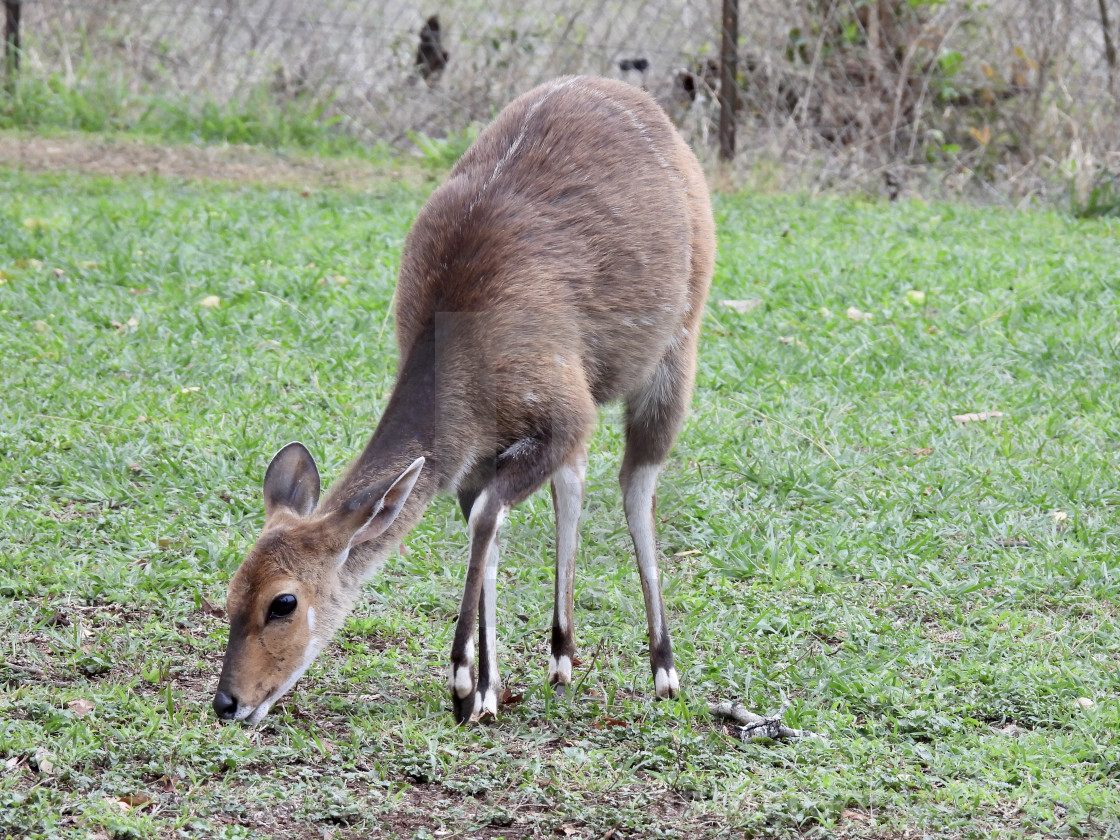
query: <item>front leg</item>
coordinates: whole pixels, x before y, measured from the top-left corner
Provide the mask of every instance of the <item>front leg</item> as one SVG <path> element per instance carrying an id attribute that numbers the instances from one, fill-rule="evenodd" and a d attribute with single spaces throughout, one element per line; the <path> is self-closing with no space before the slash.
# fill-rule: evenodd
<path id="1" fill-rule="evenodd" d="M 497 713 L 497 700 L 500 687 L 496 650 L 496 580 L 499 555 L 497 541 L 498 530 L 509 508 L 499 503 L 490 491 L 484 490 L 471 504 L 469 520 L 469 562 L 464 593 L 452 647 L 449 683 L 455 720 L 459 724 Z M 477 685 L 474 671 L 473 628 L 477 622 L 478 628 L 480 661 Z"/>
<path id="2" fill-rule="evenodd" d="M 547 413 L 550 425 L 541 428 L 539 434 L 519 440 L 496 459 L 494 476 L 473 500 L 468 519 L 470 546 L 466 585 L 452 648 L 450 683 L 455 719 L 460 723 L 496 713 L 500 685 L 496 654 L 496 582 L 498 558 L 497 533 L 508 511 L 542 485 L 558 468 L 583 449 L 591 410 L 579 413 L 575 409 L 581 398 L 593 409 L 589 394 L 578 394 L 565 400 L 566 413 Z M 472 631 L 477 622 L 479 626 L 480 670 L 477 689 L 472 668 Z M 469 494 L 460 494 L 460 501 L 465 509 Z"/>

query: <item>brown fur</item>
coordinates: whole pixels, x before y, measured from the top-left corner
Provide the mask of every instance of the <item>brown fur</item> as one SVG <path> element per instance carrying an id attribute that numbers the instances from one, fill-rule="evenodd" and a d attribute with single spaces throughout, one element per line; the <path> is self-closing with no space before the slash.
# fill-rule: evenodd
<path id="1" fill-rule="evenodd" d="M 230 585 L 232 629 L 260 637 L 269 629 L 245 617 L 267 615 L 272 579 L 284 575 L 297 583 L 318 612 L 315 635 L 323 642 L 340 627 L 359 585 L 416 522 L 436 492 L 458 492 L 466 515 L 481 491 L 492 492 L 502 505 L 516 504 L 583 449 L 599 404 L 622 397 L 627 403 L 628 445 L 623 473 L 664 459 L 683 418 L 694 375 L 697 334 L 716 252 L 709 194 L 697 161 L 654 101 L 637 87 L 604 79 L 567 78 L 536 88 L 509 105 L 479 137 L 422 209 L 405 242 L 396 295 L 396 328 L 401 360 L 397 384 L 369 445 L 315 511 L 303 515 L 281 505 Z M 403 471 L 419 455 L 427 460 L 398 517 L 378 536 L 354 546 L 343 565 L 332 562 L 352 539 L 352 523 L 339 530 L 338 513 Z M 248 664 L 273 649 L 231 635 L 220 690 L 239 693 L 241 703 L 259 703 L 283 672 L 283 666 Z M 306 499 L 285 484 L 265 494 L 298 508 Z M 277 481 L 308 480 L 314 461 L 277 472 Z M 466 607 L 481 575 L 473 544 Z"/>

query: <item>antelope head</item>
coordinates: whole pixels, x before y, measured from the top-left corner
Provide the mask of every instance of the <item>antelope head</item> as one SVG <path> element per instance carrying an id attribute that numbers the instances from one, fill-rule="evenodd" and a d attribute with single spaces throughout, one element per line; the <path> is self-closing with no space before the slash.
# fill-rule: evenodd
<path id="1" fill-rule="evenodd" d="M 313 457 L 303 445 L 293 441 L 278 452 L 269 465 L 264 480 L 265 524 L 261 534 L 230 582 L 227 601 L 230 633 L 213 707 L 219 718 L 255 725 L 296 682 L 346 619 L 363 579 L 386 557 L 392 546 L 385 533 L 399 515 L 423 468 L 424 458 L 418 458 L 400 474 L 395 473 L 317 511 L 321 480 Z"/>

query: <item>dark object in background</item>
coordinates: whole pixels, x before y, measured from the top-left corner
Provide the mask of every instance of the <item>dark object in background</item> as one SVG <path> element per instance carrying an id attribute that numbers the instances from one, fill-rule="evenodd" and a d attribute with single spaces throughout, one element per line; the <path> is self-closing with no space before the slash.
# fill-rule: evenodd
<path id="1" fill-rule="evenodd" d="M 893 202 L 898 199 L 903 188 L 903 184 L 896 172 L 889 170 L 885 170 L 883 175 L 889 201 Z"/>
<path id="2" fill-rule="evenodd" d="M 679 70 L 674 78 L 674 87 L 681 92 L 690 102 L 694 102 L 699 95 L 703 94 L 710 99 L 714 99 L 718 88 L 721 72 L 720 63 L 715 59 L 709 58 L 695 64 L 688 68 Z"/>
<path id="3" fill-rule="evenodd" d="M 21 0 L 3 0 L 5 14 L 4 49 L 4 60 L 6 67 L 6 80 L 9 90 L 14 91 L 17 77 L 19 72 L 21 50 L 20 27 Z"/>
<path id="4" fill-rule="evenodd" d="M 738 105 L 737 87 L 738 71 L 738 36 L 739 0 L 722 0 L 722 23 L 720 64 L 719 111 L 719 143 L 721 160 L 728 161 L 733 160 L 735 151 L 736 113 Z"/>
<path id="5" fill-rule="evenodd" d="M 415 63 L 418 71 L 422 78 L 429 84 L 433 84 L 439 77 L 449 61 L 450 56 L 448 51 L 443 48 L 441 40 L 441 30 L 438 15 L 430 16 L 420 31 L 420 38 Z"/>
<path id="6" fill-rule="evenodd" d="M 643 75 L 649 68 L 649 61 L 645 58 L 624 58 L 619 61 L 619 69 L 623 72 L 635 71 Z"/>

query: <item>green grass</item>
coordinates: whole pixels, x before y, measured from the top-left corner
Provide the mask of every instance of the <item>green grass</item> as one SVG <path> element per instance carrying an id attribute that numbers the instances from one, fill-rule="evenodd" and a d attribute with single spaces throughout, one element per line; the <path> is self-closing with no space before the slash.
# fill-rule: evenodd
<path id="1" fill-rule="evenodd" d="M 385 155 L 380 147 L 364 142 L 357 132 L 345 130 L 338 115 L 331 113 L 330 101 L 311 97 L 285 98 L 263 86 L 249 90 L 245 96 L 228 102 L 162 95 L 134 89 L 110 72 L 84 71 L 79 79 L 68 83 L 56 74 L 47 78 L 25 77 L 12 89 L 0 88 L 0 129 L 33 130 L 37 132 L 90 132 L 102 135 L 125 135 L 170 142 L 254 144 L 274 149 L 312 151 L 321 155 Z"/>
<path id="2" fill-rule="evenodd" d="M 291 438 L 308 443 L 329 482 L 365 442 L 390 389 L 395 362 L 388 309 L 402 237 L 424 194 L 399 184 L 363 194 L 0 173 L 0 644 L 0 760 L 0 835 L 55 837 L 524 837 L 914 836 L 918 837 L 1120 836 L 1120 525 L 1117 520 L 1120 431 L 1120 222 L 950 207 L 740 196 L 716 198 L 722 248 L 704 331 L 694 411 L 662 476 L 659 499 L 667 601 L 685 693 L 681 702 L 652 703 L 642 601 L 615 480 L 620 450 L 617 409 L 609 408 L 593 445 L 576 596 L 580 697 L 554 700 L 545 689 L 553 527 L 546 493 L 514 512 L 504 532 L 499 608 L 503 675 L 520 700 L 491 725 L 454 728 L 442 678 L 464 573 L 466 534 L 453 502 L 441 499 L 375 581 L 341 636 L 257 731 L 217 723 L 209 708 L 227 628 L 202 607 L 216 601 L 261 524 L 260 481 L 269 456 Z M 741 745 L 707 717 L 706 701 L 734 698 L 763 713 L 792 700 L 786 721 L 827 735 L 827 741 Z M 957 425 L 953 413 L 1003 411 L 999 419 Z M 742 315 L 717 302 L 756 297 L 764 304 Z M 141 794 L 151 800 L 125 814 L 120 799 Z M 65 705 L 80 698 L 95 704 L 83 717 Z"/>

